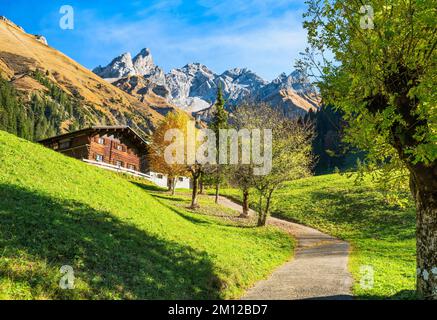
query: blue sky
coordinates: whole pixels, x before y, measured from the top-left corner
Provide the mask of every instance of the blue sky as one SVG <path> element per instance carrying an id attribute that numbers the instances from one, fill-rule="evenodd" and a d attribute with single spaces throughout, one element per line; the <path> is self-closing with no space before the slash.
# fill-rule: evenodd
<path id="1" fill-rule="evenodd" d="M 220 1 L 206 0 L 194 0 L 190 1 L 176 0 L 149 1 L 143 0 L 124 1 L 100 0 L 86 1 L 54 0 L 0 0 L 0 15 L 4 15 L 23 27 L 29 33 L 45 35 L 51 45 L 90 69 L 100 64 L 105 65 L 114 57 L 124 52 L 130 52 L 134 55 L 145 47 L 150 48 L 156 64 L 162 67 L 167 73 L 170 69 L 181 67 L 190 62 L 201 62 L 217 73 L 235 67 L 247 67 L 268 80 L 272 80 L 282 72 L 290 73 L 299 54 L 306 47 L 306 35 L 302 27 L 302 14 L 305 9 L 304 0 L 224 0 Z M 59 10 L 62 5 L 71 5 L 74 10 L 74 30 L 62 30 L 59 26 L 60 15 Z"/>

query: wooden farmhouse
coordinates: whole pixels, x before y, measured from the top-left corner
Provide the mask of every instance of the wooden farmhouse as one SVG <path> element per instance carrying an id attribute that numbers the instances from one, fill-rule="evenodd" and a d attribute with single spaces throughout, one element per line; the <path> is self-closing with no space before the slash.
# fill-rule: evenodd
<path id="1" fill-rule="evenodd" d="M 162 174 L 151 172 L 146 159 L 148 147 L 148 143 L 131 128 L 127 126 L 95 126 L 84 129 L 60 135 L 39 141 L 43 145 L 66 155 L 109 170 L 126 173 L 145 178 L 163 187 L 168 186 L 168 181 L 166 176 Z M 177 188 L 190 188 L 190 179 L 183 177 L 179 177 L 177 183 Z"/>

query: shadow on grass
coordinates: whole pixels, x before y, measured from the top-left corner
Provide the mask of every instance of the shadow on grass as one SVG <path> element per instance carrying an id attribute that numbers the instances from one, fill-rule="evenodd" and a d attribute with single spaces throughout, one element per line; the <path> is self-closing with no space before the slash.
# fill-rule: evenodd
<path id="1" fill-rule="evenodd" d="M 415 215 L 414 208 L 409 208 L 403 209 L 392 206 L 370 194 L 366 194 L 362 190 L 354 190 L 349 192 L 335 193 L 331 191 L 313 191 L 310 195 L 309 205 L 297 209 L 309 216 L 313 215 L 316 216 L 320 215 L 319 207 L 322 205 L 312 205 L 321 202 L 327 203 L 326 208 L 323 214 L 323 219 L 334 225 L 350 226 L 359 232 L 362 238 L 376 239 L 389 237 L 398 240 L 407 240 L 415 238 Z M 294 222 L 298 221 L 287 213 L 294 208 L 284 207 L 275 210 L 274 215 Z"/>
<path id="2" fill-rule="evenodd" d="M 176 196 L 166 195 L 162 195 L 155 193 L 150 193 L 154 198 L 159 199 L 175 202 L 188 202 L 184 199 Z"/>
<path id="3" fill-rule="evenodd" d="M 187 214 L 181 210 L 179 210 L 168 204 L 167 201 L 170 201 L 185 202 L 185 199 L 169 195 L 164 195 L 156 193 L 149 191 L 158 191 L 154 188 L 150 189 L 149 186 L 141 183 L 135 182 L 131 182 L 135 185 L 141 188 L 146 191 L 148 191 L 150 195 L 156 199 L 159 203 L 169 209 L 183 218 L 195 224 L 211 224 L 211 222 L 201 219 L 196 218 Z M 162 189 L 158 190 L 161 191 L 165 191 Z"/>
<path id="4" fill-rule="evenodd" d="M 176 196 L 162 194 L 163 190 L 159 193 L 149 191 L 150 189 L 145 185 L 135 182 L 131 182 L 139 187 L 149 192 L 149 194 L 153 197 L 162 205 L 166 207 L 183 218 L 195 224 L 208 225 L 206 224 L 242 228 L 258 228 L 254 225 L 239 224 L 226 221 L 226 219 L 235 218 L 229 215 L 223 214 L 209 214 L 202 211 L 202 204 L 199 210 L 190 208 L 189 205 L 190 201 L 186 199 Z M 168 202 L 177 202 L 182 203 L 186 202 L 187 206 L 183 210 L 179 210 L 177 205 L 176 207 L 169 204 Z M 215 222 L 208 221 L 204 219 L 200 219 L 186 213 L 184 210 L 186 210 L 193 213 L 193 214 L 209 218 L 218 218 L 213 221 Z"/>
<path id="5" fill-rule="evenodd" d="M 417 300 L 418 298 L 417 294 L 415 290 L 402 290 L 393 295 L 388 297 L 384 296 L 368 295 L 360 295 L 359 299 L 366 300 Z"/>
<path id="6" fill-rule="evenodd" d="M 180 202 L 184 202 L 187 200 L 180 197 L 177 194 L 172 196 L 168 190 L 157 186 L 153 186 L 146 184 L 140 183 L 142 182 L 131 181 L 131 183 L 144 190 L 154 197 L 156 198 Z"/>
<path id="7" fill-rule="evenodd" d="M 147 191 L 152 192 L 159 192 L 168 191 L 168 189 L 166 188 L 160 187 L 156 185 L 147 184 L 136 181 L 129 181 L 133 184 Z"/>
<path id="8" fill-rule="evenodd" d="M 0 245 L 2 253 L 0 267 L 0 278 L 9 279 L 14 283 L 25 283 L 32 293 L 32 297 L 43 296 L 56 299 L 73 299 L 77 298 L 96 299 L 122 298 L 127 299 L 190 299 L 219 298 L 221 283 L 214 273 L 212 264 L 207 254 L 177 243 L 161 239 L 116 218 L 108 212 L 98 211 L 83 203 L 58 199 L 10 185 L 1 184 L 0 189 Z M 58 285 L 61 275 L 58 269 L 63 265 L 71 265 L 74 269 L 77 281 L 86 284 L 73 290 L 60 290 Z M 45 265 L 39 271 L 31 266 L 27 269 L 22 267 L 33 264 Z"/>

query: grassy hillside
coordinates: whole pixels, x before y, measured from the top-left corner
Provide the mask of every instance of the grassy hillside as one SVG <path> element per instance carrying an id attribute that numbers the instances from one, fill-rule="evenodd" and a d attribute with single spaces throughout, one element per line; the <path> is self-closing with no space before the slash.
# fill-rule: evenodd
<path id="1" fill-rule="evenodd" d="M 236 298 L 249 286 L 266 275 L 290 257 L 292 250 L 292 240 L 279 230 L 271 228 L 244 228 L 222 223 L 216 218 L 190 212 L 151 195 L 142 186 L 116 174 L 95 168 L 4 132 L 0 131 L 0 299 L 56 299 L 61 298 L 84 299 L 115 299 L 124 298 L 141 299 Z M 58 285 L 61 278 L 60 268 L 64 265 L 71 265 L 76 273 L 75 290 L 61 290 Z"/>
<path id="2" fill-rule="evenodd" d="M 61 127 L 65 132 L 71 124 L 78 121 L 82 128 L 91 124 L 95 125 L 100 124 L 105 125 L 128 124 L 149 134 L 151 130 L 163 116 L 159 113 L 177 109 L 163 98 L 151 93 L 145 96 L 141 102 L 136 98 L 108 83 L 86 68 L 49 45 L 44 44 L 37 40 L 35 36 L 24 31 L 8 21 L 0 20 L 0 77 L 7 80 L 20 94 L 21 99 L 28 101 L 35 92 L 44 97 L 48 96 L 46 86 L 41 85 L 40 81 L 33 76 L 34 70 L 42 70 L 50 84 L 57 87 L 71 99 L 75 99 L 79 101 L 78 107 L 73 114 L 66 113 L 59 107 L 63 122 L 55 128 Z"/>
<path id="3" fill-rule="evenodd" d="M 273 211 L 274 215 L 311 226 L 343 239 L 348 240 L 352 246 L 351 258 L 349 267 L 355 279 L 354 292 L 359 298 L 410 298 L 414 296 L 415 280 L 415 211 L 412 205 L 404 209 L 388 205 L 382 195 L 370 181 L 366 181 L 359 185 L 355 185 L 353 179 L 338 175 L 323 175 L 300 180 L 288 184 L 277 193 Z M 360 270 L 361 266 L 372 266 L 374 270 L 374 285 L 372 289 L 360 286 L 362 275 Z M 231 189 L 221 192 L 239 201 L 240 193 L 236 190 Z"/>

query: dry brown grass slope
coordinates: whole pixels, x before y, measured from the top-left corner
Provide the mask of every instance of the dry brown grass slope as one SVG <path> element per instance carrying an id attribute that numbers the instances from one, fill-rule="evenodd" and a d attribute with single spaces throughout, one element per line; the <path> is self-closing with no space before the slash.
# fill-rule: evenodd
<path id="1" fill-rule="evenodd" d="M 34 70 L 39 69 L 47 73 L 50 80 L 55 83 L 67 93 L 80 98 L 83 102 L 88 112 L 95 115 L 93 120 L 95 125 L 102 124 L 126 124 L 139 127 L 146 133 L 150 133 L 150 129 L 162 118 L 161 112 L 176 109 L 164 99 L 152 93 L 141 102 L 136 98 L 108 83 L 87 69 L 57 50 L 38 41 L 34 35 L 28 34 L 11 22 L 4 20 L 0 20 L 0 74 L 7 79 L 19 90 L 26 93 L 44 90 L 43 86 L 29 76 Z"/>

